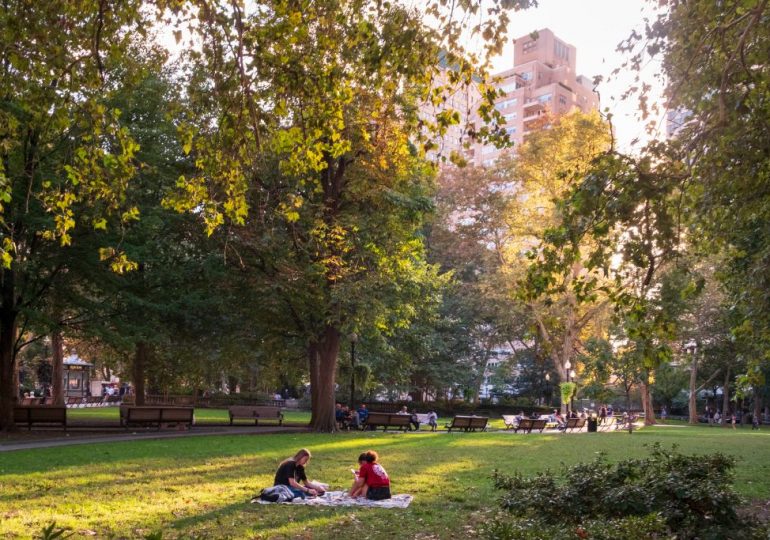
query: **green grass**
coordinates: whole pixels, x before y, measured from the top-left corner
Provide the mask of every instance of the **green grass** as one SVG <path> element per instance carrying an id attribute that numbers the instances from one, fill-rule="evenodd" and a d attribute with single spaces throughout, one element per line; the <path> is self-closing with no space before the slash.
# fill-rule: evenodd
<path id="1" fill-rule="evenodd" d="M 0 537 L 29 537 L 52 520 L 73 528 L 81 536 L 95 533 L 97 537 L 140 538 L 151 531 L 162 530 L 165 538 L 464 538 L 474 536 L 497 499 L 489 478 L 493 469 L 529 474 L 566 463 L 591 460 L 597 451 L 605 451 L 611 461 L 646 454 L 645 444 L 660 442 L 669 447 L 676 442 L 684 453 L 724 452 L 737 457 L 736 488 L 748 498 L 770 499 L 770 432 L 713 428 L 655 427 L 633 433 L 527 435 L 507 433 L 347 433 L 338 435 L 298 434 L 198 437 L 62 447 L 0 454 Z M 371 448 L 380 452 L 382 462 L 391 475 L 395 493 L 411 493 L 416 498 L 407 510 L 249 505 L 246 501 L 261 488 L 270 485 L 278 462 L 305 446 L 315 454 L 308 468 L 309 474 L 339 490 L 348 486 L 358 452 Z"/>

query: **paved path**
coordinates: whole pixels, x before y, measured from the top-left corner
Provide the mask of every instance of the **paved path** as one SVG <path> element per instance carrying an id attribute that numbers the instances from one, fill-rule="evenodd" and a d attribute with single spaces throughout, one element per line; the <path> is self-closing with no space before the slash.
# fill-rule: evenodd
<path id="1" fill-rule="evenodd" d="M 164 439 L 218 435 L 255 435 L 279 433 L 290 433 L 305 432 L 308 428 L 297 426 L 272 426 L 258 427 L 254 426 L 236 427 L 196 427 L 191 430 L 177 431 L 133 432 L 129 433 L 95 434 L 91 432 L 87 434 L 68 433 L 46 439 L 22 440 L 14 440 L 0 443 L 0 453 L 12 451 L 75 445 L 145 440 Z"/>

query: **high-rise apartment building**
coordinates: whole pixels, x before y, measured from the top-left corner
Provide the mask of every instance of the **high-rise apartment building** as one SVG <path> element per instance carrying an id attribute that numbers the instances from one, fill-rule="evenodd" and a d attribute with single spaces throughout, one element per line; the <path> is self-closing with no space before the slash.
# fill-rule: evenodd
<path id="1" fill-rule="evenodd" d="M 490 165 L 504 153 L 514 151 L 529 133 L 548 126 L 552 119 L 576 109 L 586 112 L 598 109 L 599 99 L 590 80 L 576 73 L 576 48 L 561 40 L 550 29 L 544 29 L 515 39 L 513 68 L 495 75 L 495 84 L 504 94 L 497 101 L 495 106 L 505 119 L 505 128 L 514 144 L 513 148 L 499 150 L 493 145 L 474 145 L 473 161 L 477 165 Z"/>

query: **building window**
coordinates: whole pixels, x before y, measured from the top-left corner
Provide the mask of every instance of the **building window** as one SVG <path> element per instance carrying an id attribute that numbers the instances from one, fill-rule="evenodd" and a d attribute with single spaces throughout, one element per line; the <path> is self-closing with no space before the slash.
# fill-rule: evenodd
<path id="1" fill-rule="evenodd" d="M 514 120 L 517 118 L 517 113 L 514 112 L 514 113 L 505 114 L 504 117 L 507 122 L 511 122 L 509 121 Z"/>
<path id="2" fill-rule="evenodd" d="M 567 105 L 567 99 L 565 96 L 561 95 L 559 95 L 559 104 L 565 106 Z"/>
<path id="3" fill-rule="evenodd" d="M 537 48 L 537 41 L 535 40 L 531 40 L 523 44 L 523 52 L 526 53 L 530 52 L 535 49 Z"/>
<path id="4" fill-rule="evenodd" d="M 506 133 L 509 135 L 515 134 L 517 132 L 517 128 L 515 127 L 510 127 L 506 129 Z"/>
<path id="5" fill-rule="evenodd" d="M 495 106 L 498 110 L 503 110 L 509 107 L 516 105 L 517 101 L 518 101 L 516 97 L 512 99 L 508 99 L 497 103 Z"/>
<path id="6" fill-rule="evenodd" d="M 554 53 L 556 57 L 561 58 L 565 60 L 569 60 L 569 48 L 565 44 L 555 40 L 554 43 Z"/>
<path id="7" fill-rule="evenodd" d="M 524 72 L 520 74 L 521 79 L 525 80 L 526 81 L 532 80 L 532 72 Z"/>
<path id="8" fill-rule="evenodd" d="M 509 93 L 513 91 L 517 88 L 517 86 L 515 82 L 509 82 L 511 83 L 507 83 L 500 86 L 501 90 L 506 93 Z"/>
<path id="9" fill-rule="evenodd" d="M 551 102 L 552 96 L 549 92 L 549 94 L 545 94 L 538 97 L 537 100 L 538 101 L 541 103 Z"/>

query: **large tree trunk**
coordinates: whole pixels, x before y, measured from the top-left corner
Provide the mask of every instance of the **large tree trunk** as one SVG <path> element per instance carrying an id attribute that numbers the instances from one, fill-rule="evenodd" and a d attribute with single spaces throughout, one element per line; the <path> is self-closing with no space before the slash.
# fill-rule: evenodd
<path id="1" fill-rule="evenodd" d="M 722 421 L 725 427 L 730 427 L 731 424 L 728 420 L 728 412 L 730 408 L 730 390 L 729 392 L 730 384 L 731 366 L 728 365 L 726 371 L 723 387 Z"/>
<path id="2" fill-rule="evenodd" d="M 641 393 L 643 409 L 645 416 L 645 425 L 655 425 L 656 423 L 655 413 L 654 411 L 650 387 L 648 383 L 641 383 Z"/>
<path id="3" fill-rule="evenodd" d="M 336 368 L 341 336 L 338 329 L 328 325 L 324 330 L 315 346 L 317 366 L 315 370 L 311 360 L 311 388 L 313 400 L 310 427 L 316 431 L 323 432 L 333 432 L 337 430 L 335 415 L 335 384 Z"/>
<path id="4" fill-rule="evenodd" d="M 15 278 L 14 270 L 3 270 L 0 275 L 2 285 L 0 311 L 0 430 L 7 431 L 15 430 L 14 414 L 13 408 L 18 399 L 18 380 L 16 376 L 16 364 L 15 343 L 17 335 L 17 320 Z"/>
<path id="5" fill-rule="evenodd" d="M 51 335 L 52 355 L 52 390 L 53 404 L 59 406 L 63 406 L 65 402 L 64 375 L 63 356 L 64 358 L 63 343 L 63 338 L 60 330 L 56 329 Z"/>
<path id="6" fill-rule="evenodd" d="M 144 342 L 138 342 L 136 345 L 132 374 L 133 382 L 135 393 L 135 404 L 140 406 L 145 404 L 145 373 L 146 365 L 148 361 L 149 351 L 148 345 Z"/>
<path id="7" fill-rule="evenodd" d="M 11 431 L 15 429 L 13 408 L 18 399 L 18 388 L 16 376 L 15 353 L 14 348 L 17 330 L 16 325 L 16 311 L 3 308 L 0 312 L 0 430 Z M 3 301 L 4 307 L 8 299 L 4 295 Z M 6 287 L 3 287 L 5 293 Z"/>
<path id="8" fill-rule="evenodd" d="M 690 383 L 689 388 L 690 392 L 689 399 L 689 423 L 697 425 L 698 421 L 697 412 L 697 391 L 696 387 L 697 381 L 697 371 L 698 367 L 697 362 L 697 354 L 693 353 L 692 355 L 690 379 Z"/>

